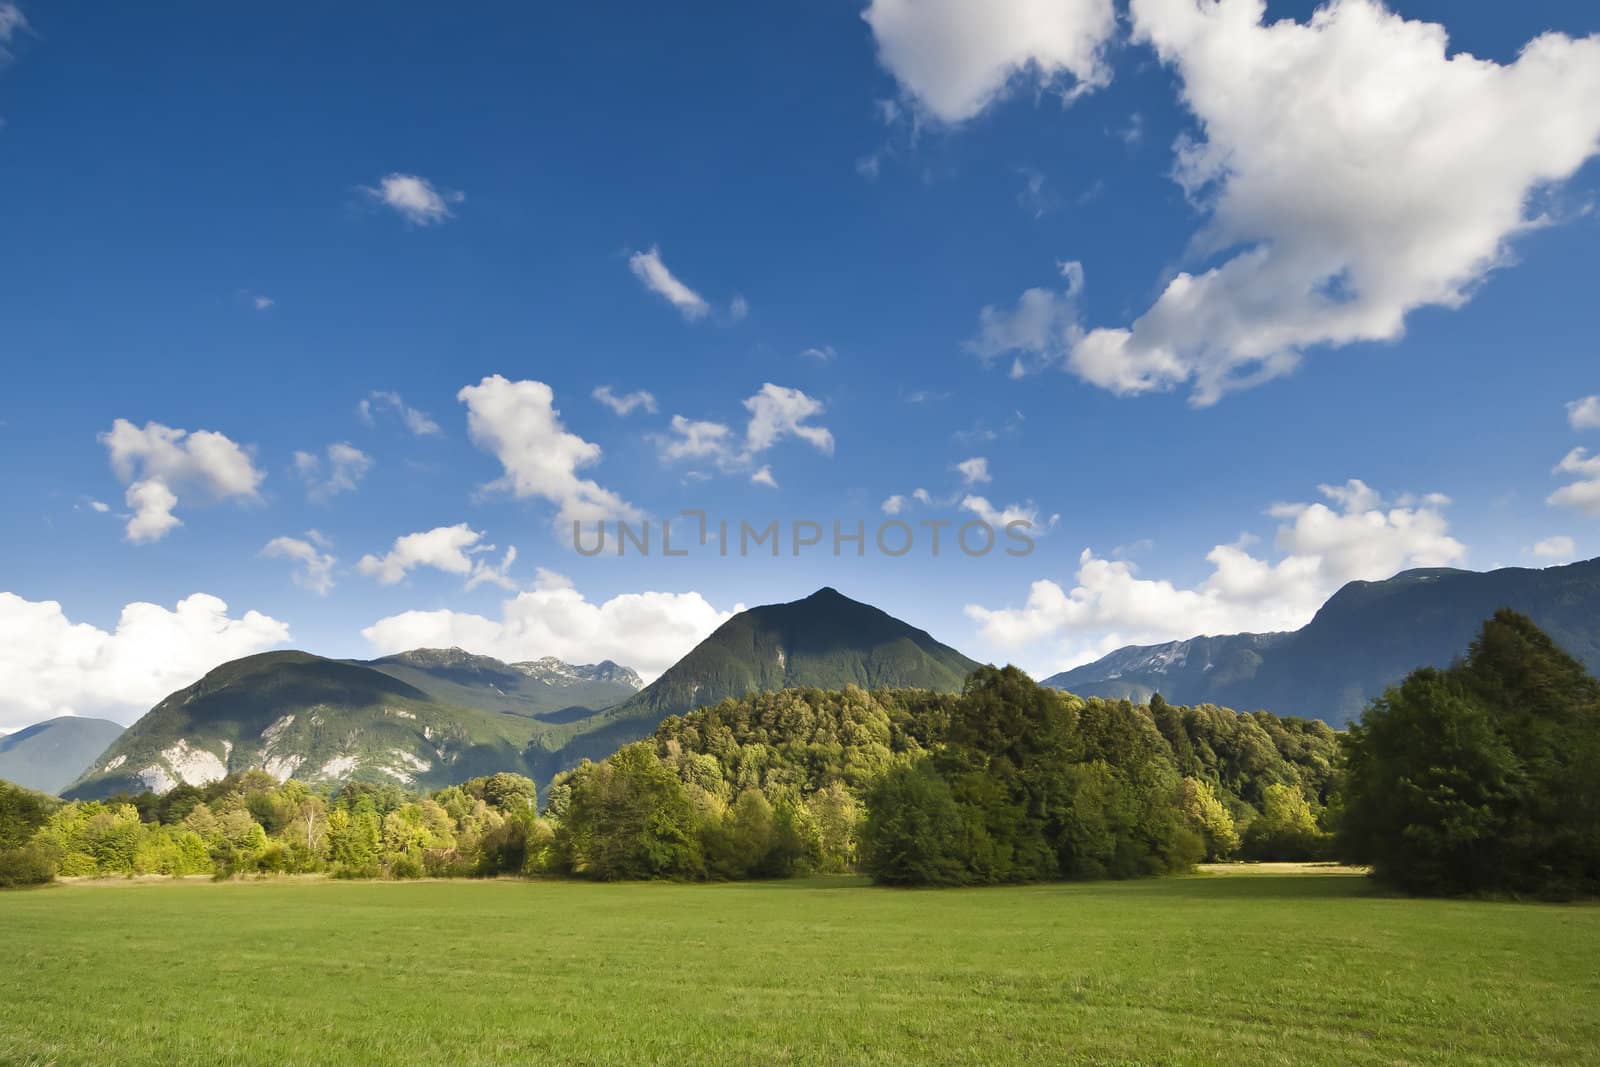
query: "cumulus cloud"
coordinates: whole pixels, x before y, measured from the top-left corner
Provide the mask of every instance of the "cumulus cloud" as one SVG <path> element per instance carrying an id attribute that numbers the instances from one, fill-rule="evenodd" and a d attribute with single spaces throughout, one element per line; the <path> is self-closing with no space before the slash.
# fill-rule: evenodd
<path id="1" fill-rule="evenodd" d="M 1049 293 L 1024 300 L 1009 348 L 1058 356 L 1080 379 L 1123 396 L 1187 386 L 1196 407 L 1291 371 L 1306 348 L 1398 339 L 1410 313 L 1422 307 L 1462 307 L 1491 271 L 1510 262 L 1514 238 L 1551 220 L 1531 206 L 1538 194 L 1570 178 L 1600 147 L 1600 35 L 1577 40 L 1552 32 L 1529 41 L 1515 62 L 1503 65 L 1449 49 L 1444 27 L 1399 17 L 1374 0 L 1337 0 L 1318 9 L 1309 22 L 1266 21 L 1264 0 L 1131 0 L 1133 28 L 1179 76 L 1183 101 L 1199 122 L 1199 136 L 1177 143 L 1175 177 L 1208 220 L 1191 245 L 1191 260 L 1221 259 L 1215 265 L 1177 273 L 1151 307 L 1128 327 L 1076 332 L 1071 308 Z"/>
<path id="2" fill-rule="evenodd" d="M 485 581 L 503 585 L 508 581 L 504 572 L 515 558 L 515 548 L 510 550 L 503 564 L 496 569 L 472 558 L 479 554 L 494 551 L 495 546 L 483 542 L 484 533 L 472 530 L 465 522 L 456 525 L 408 534 L 397 538 L 390 551 L 381 557 L 369 554 L 358 560 L 357 569 L 362 574 L 376 578 L 381 584 L 390 585 L 400 582 L 416 568 L 429 567 L 449 574 L 467 576 L 469 589 Z"/>
<path id="3" fill-rule="evenodd" d="M 125 500 L 132 513 L 127 519 L 126 539 L 135 543 L 156 541 L 182 522 L 173 513 L 179 502 L 178 492 L 198 492 L 214 501 L 229 498 L 254 499 L 265 474 L 256 468 L 248 452 L 221 433 L 205 430 L 190 432 L 149 421 L 142 429 L 120 417 L 99 439 L 107 449 L 113 471 L 126 488 Z"/>
<path id="4" fill-rule="evenodd" d="M 880 508 L 884 514 L 892 516 L 898 515 L 904 512 L 907 506 L 907 498 L 900 494 L 894 494 L 884 500 Z"/>
<path id="5" fill-rule="evenodd" d="M 427 436 L 441 434 L 441 428 L 427 413 L 409 406 L 397 392 L 380 390 L 375 390 L 357 404 L 357 414 L 366 425 L 375 425 L 379 412 L 392 412 L 398 416 L 408 431 L 417 436 Z"/>
<path id="6" fill-rule="evenodd" d="M 618 396 L 608 385 L 595 388 L 592 394 L 593 398 L 612 410 L 616 414 L 624 417 L 636 410 L 642 410 L 649 413 L 654 413 L 658 410 L 656 400 L 651 392 L 640 390 Z"/>
<path id="7" fill-rule="evenodd" d="M 675 415 L 670 422 L 670 433 L 655 438 L 662 460 L 708 460 L 727 471 L 747 469 L 758 456 L 788 437 L 799 439 L 826 455 L 832 455 L 836 443 L 830 430 L 810 421 L 825 412 L 825 405 L 798 389 L 767 383 L 758 392 L 744 401 L 749 418 L 742 438 L 727 424 Z"/>
<path id="8" fill-rule="evenodd" d="M 277 537 L 264 546 L 261 554 L 265 557 L 291 560 L 295 565 L 292 575 L 293 584 L 324 597 L 334 586 L 332 572 L 337 560 L 331 553 L 323 551 L 328 544 L 319 532 L 313 530 L 308 532 L 305 539 L 283 536 Z"/>
<path id="9" fill-rule="evenodd" d="M 819 451 L 831 455 L 834 449 L 834 440 L 830 431 L 824 427 L 807 424 L 808 420 L 825 412 L 824 404 L 799 390 L 766 383 L 759 392 L 743 402 L 750 415 L 746 436 L 749 451 L 760 453 L 787 436 L 794 436 L 808 443 Z"/>
<path id="10" fill-rule="evenodd" d="M 960 475 L 965 486 L 969 487 L 993 481 L 989 471 L 987 457 L 972 457 L 956 464 L 954 468 Z"/>
<path id="11" fill-rule="evenodd" d="M 308 497 L 316 501 L 325 501 L 340 493 L 354 491 L 362 477 L 372 468 L 373 462 L 370 456 L 346 442 L 339 442 L 328 446 L 326 464 L 314 453 L 299 451 L 294 452 L 294 468 L 306 485 Z"/>
<path id="12" fill-rule="evenodd" d="M 222 662 L 267 650 L 289 640 L 288 625 L 252 610 L 237 618 L 229 616 L 226 602 L 201 592 L 180 600 L 172 610 L 152 603 L 132 603 L 123 608 L 114 630 L 108 632 L 86 623 L 70 621 L 56 601 L 31 602 L 11 593 L 0 593 L 0 724 L 13 729 L 59 715 L 104 715 L 127 723 L 171 693 L 191 683 Z"/>
<path id="13" fill-rule="evenodd" d="M 1593 395 L 1571 402 L 1567 406 L 1567 411 L 1569 424 L 1573 430 L 1580 431 L 1595 429 L 1600 429 L 1600 395 Z"/>
<path id="14" fill-rule="evenodd" d="M 686 320 L 696 321 L 707 316 L 711 307 L 701 295 L 677 278 L 664 264 L 658 247 L 652 246 L 647 252 L 633 252 L 629 259 L 629 266 L 632 272 L 647 289 L 662 297 L 678 309 Z"/>
<path id="15" fill-rule="evenodd" d="M 567 431 L 554 404 L 553 390 L 545 383 L 532 380 L 510 381 L 498 374 L 459 390 L 458 399 L 467 405 L 469 433 L 475 444 L 499 458 L 505 475 L 483 487 L 488 490 L 509 492 L 520 498 L 538 497 L 556 505 L 558 529 L 570 529 L 573 522 L 639 518 L 640 512 L 613 492 L 576 473 L 601 461 L 601 447 Z"/>
<path id="16" fill-rule="evenodd" d="M 1542 540 L 1530 547 L 1529 552 L 1535 556 L 1545 559 L 1552 559 L 1561 560 L 1573 558 L 1576 552 L 1576 544 L 1572 537 L 1564 535 L 1557 535 Z"/>
<path id="17" fill-rule="evenodd" d="M 1585 448 L 1575 448 L 1568 453 L 1554 469 L 1554 473 L 1572 475 L 1578 479 L 1559 489 L 1548 498 L 1548 503 L 1555 506 L 1570 508 L 1592 514 L 1600 514 L 1600 455 L 1590 456 Z"/>
<path id="18" fill-rule="evenodd" d="M 770 466 L 764 465 L 753 473 L 750 478 L 751 483 L 774 488 L 780 488 Z"/>
<path id="19" fill-rule="evenodd" d="M 458 647 L 511 662 L 553 656 L 576 663 L 610 659 L 631 667 L 650 681 L 731 617 L 732 612 L 717 610 L 697 592 L 680 593 L 648 592 L 619 595 L 600 603 L 589 602 L 566 578 L 541 569 L 536 587 L 503 602 L 499 619 L 447 610 L 411 611 L 381 619 L 361 632 L 376 654 L 382 655 L 419 647 Z"/>
<path id="20" fill-rule="evenodd" d="M 1440 495 L 1385 503 L 1358 479 L 1341 486 L 1319 486 L 1325 502 L 1276 504 L 1266 514 L 1278 520 L 1275 561 L 1250 553 L 1251 538 L 1213 548 L 1206 556 L 1212 572 L 1196 586 L 1185 588 L 1167 580 L 1142 578 L 1132 561 L 1097 557 L 1091 549 L 1083 550 L 1071 589 L 1047 578 L 1033 582 L 1023 607 L 993 609 L 973 603 L 965 613 L 978 624 L 981 640 L 997 649 L 1013 653 L 1046 641 L 1053 644 L 1053 670 L 1078 665 L 1120 645 L 1154 643 L 1206 634 L 1289 630 L 1304 625 L 1327 598 L 1349 581 L 1385 579 L 1409 567 L 1454 565 L 1465 559 L 1466 547 L 1450 535 L 1443 510 L 1449 501 Z"/>
<path id="21" fill-rule="evenodd" d="M 365 186 L 361 189 L 373 200 L 393 210 L 414 226 L 428 226 L 444 222 L 453 217 L 451 206 L 465 201 L 465 193 L 437 188 L 427 179 L 414 175 L 391 173 L 380 180 L 378 186 Z"/>
<path id="22" fill-rule="evenodd" d="M 1061 90 L 1069 97 L 1108 83 L 1111 77 L 1102 53 L 1117 29 L 1112 0 L 991 0 L 982 4 L 966 0 L 872 0 L 863 15 L 875 38 L 880 62 L 894 76 L 918 113 L 952 125 L 973 118 L 1013 88 L 1032 87 Z"/>

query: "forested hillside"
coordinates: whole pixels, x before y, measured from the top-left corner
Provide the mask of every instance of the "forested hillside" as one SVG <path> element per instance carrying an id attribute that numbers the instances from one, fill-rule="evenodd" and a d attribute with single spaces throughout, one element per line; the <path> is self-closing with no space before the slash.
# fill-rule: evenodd
<path id="1" fill-rule="evenodd" d="M 1027 798 L 1007 784 L 1008 766 L 1029 782 L 1053 776 L 1090 775 L 1097 789 L 1060 797 L 1050 834 L 1133 805 L 1163 826 L 1164 839 L 1152 843 L 1130 826 L 1121 849 L 1144 856 L 1155 848 L 1160 862 L 988 867 L 959 880 L 1013 881 L 1049 877 L 1125 876 L 1181 867 L 1209 855 L 1300 856 L 1321 847 L 1317 815 L 1328 799 L 1336 737 L 1324 724 L 1204 707 L 1145 706 L 1077 698 L 1039 687 L 1013 669 L 981 668 L 960 695 L 908 689 L 795 689 L 745 696 L 663 721 L 651 738 L 556 777 L 541 815 L 533 780 L 505 772 L 421 794 L 395 783 L 283 781 L 257 770 L 206 784 L 57 806 L 20 789 L 0 796 L 0 814 L 14 830 L 0 862 L 12 882 L 54 875 L 327 872 L 347 877 L 557 873 L 599 879 L 780 877 L 802 872 L 866 870 L 883 876 L 881 834 L 873 852 L 872 823 L 887 806 L 882 783 L 971 765 L 975 751 L 1006 744 L 1011 750 L 990 752 L 979 777 L 1004 788 L 974 793 L 972 777 L 957 789 L 960 841 L 989 841 Z"/>

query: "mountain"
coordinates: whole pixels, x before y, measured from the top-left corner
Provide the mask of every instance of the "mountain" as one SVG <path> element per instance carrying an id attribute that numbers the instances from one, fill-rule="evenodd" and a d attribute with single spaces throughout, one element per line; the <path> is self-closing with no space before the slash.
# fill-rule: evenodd
<path id="1" fill-rule="evenodd" d="M 978 663 L 920 630 L 877 609 L 826 587 L 799 601 L 751 608 L 731 618 L 636 696 L 578 723 L 574 738 L 539 762 L 551 773 L 586 758 L 600 759 L 627 742 L 648 736 L 664 718 L 756 692 L 795 688 L 839 689 L 852 684 L 865 689 L 913 688 L 957 693 Z"/>
<path id="2" fill-rule="evenodd" d="M 64 716 L 39 723 L 0 737 L 0 778 L 49 794 L 56 794 L 81 774 L 124 731 L 121 725 L 104 719 Z"/>
<path id="3" fill-rule="evenodd" d="M 925 633 L 872 607 L 824 588 L 801 601 L 753 608 L 731 618 L 649 686 L 641 688 L 638 674 L 613 662 L 573 666 L 552 658 L 510 664 L 457 649 L 421 649 L 371 661 L 329 660 L 302 652 L 270 652 L 221 665 L 193 685 L 164 699 L 117 740 L 66 793 L 84 799 L 206 781 L 251 768 L 310 781 L 364 781 L 430 789 L 501 770 L 527 774 L 542 782 L 585 757 L 602 759 L 623 743 L 648 736 L 666 717 L 729 698 L 784 688 L 912 688 L 956 692 L 977 663 Z"/>
<path id="4" fill-rule="evenodd" d="M 104 797 L 119 792 L 164 791 L 181 782 L 195 784 L 256 767 L 283 779 L 387 782 L 431 788 L 498 771 L 532 772 L 523 759 L 530 743 L 547 731 L 558 745 L 571 731 L 560 723 L 633 695 L 640 688 L 637 674 L 612 662 L 574 667 L 551 659 L 513 665 L 453 649 L 415 651 L 370 662 L 329 660 L 302 652 L 271 652 L 223 664 L 192 685 L 169 696 L 125 732 L 67 792 L 74 798 Z"/>
<path id="5" fill-rule="evenodd" d="M 455 705 L 551 721 L 613 705 L 637 693 L 644 685 L 637 672 L 608 660 L 599 664 L 571 665 L 551 656 L 535 661 L 509 663 L 455 649 L 418 649 L 368 662 L 350 661 L 382 672 L 425 691 L 435 700 Z"/>
<path id="6" fill-rule="evenodd" d="M 1600 670 L 1600 559 L 1545 569 L 1508 568 L 1484 573 L 1442 568 L 1409 570 L 1383 582 L 1351 582 L 1331 597 L 1306 626 L 1295 632 L 1202 637 L 1153 646 L 1121 648 L 1093 663 L 1047 678 L 1043 684 L 1077 693 L 1143 701 L 1158 690 L 1172 704 L 1211 703 L 1322 719 L 1338 727 L 1356 719 L 1369 701 L 1419 666 L 1444 667 L 1463 655 L 1485 620 L 1502 607 L 1524 613 L 1592 672 Z"/>

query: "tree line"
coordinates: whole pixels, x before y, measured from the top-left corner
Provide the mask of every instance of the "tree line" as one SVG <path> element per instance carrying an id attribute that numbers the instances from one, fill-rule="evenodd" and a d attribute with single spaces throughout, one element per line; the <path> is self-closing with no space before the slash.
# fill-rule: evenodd
<path id="1" fill-rule="evenodd" d="M 1588 895 L 1600 891 L 1600 685 L 1525 618 L 1504 611 L 1489 622 L 1462 662 L 1447 670 L 1420 670 L 1372 704 L 1361 724 L 1340 736 L 1321 722 L 1224 709 L 1082 698 L 1038 686 L 1017 668 L 979 668 L 958 695 L 915 690 L 803 689 L 755 694 L 663 720 L 653 737 L 558 775 L 542 799 L 531 779 L 503 772 L 425 795 L 355 783 L 331 789 L 251 771 L 213 783 L 103 802 L 66 803 L 0 782 L 0 886 L 64 876 L 325 873 L 349 879 L 543 875 L 609 880 L 779 878 L 814 872 L 861 872 L 889 885 L 962 885 L 1146 876 L 1185 870 L 1202 860 L 1339 858 L 1370 865 L 1378 877 L 1411 892 Z"/>

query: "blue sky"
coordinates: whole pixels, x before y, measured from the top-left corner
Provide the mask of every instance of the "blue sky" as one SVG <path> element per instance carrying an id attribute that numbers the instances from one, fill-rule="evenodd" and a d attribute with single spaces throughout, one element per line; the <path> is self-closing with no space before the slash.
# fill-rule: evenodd
<path id="1" fill-rule="evenodd" d="M 0 592 L 0 729 L 65 711 L 127 719 L 224 657 L 283 645 L 349 657 L 444 641 L 507 657 L 615 658 L 655 673 L 738 606 L 796 598 L 829 583 L 972 653 L 1048 673 L 1123 643 L 1300 624 L 1338 584 L 1419 564 L 1547 566 L 1600 553 L 1600 409 L 1593 271 L 1600 228 L 1600 13 L 1590 4 L 1344 3 L 1319 13 L 1308 3 L 1071 0 L 1051 4 L 887 1 L 784 5 L 569 5 L 463 15 L 424 5 L 226 11 L 196 3 L 143 8 L 0 0 L 0 451 Z M 1030 556 L 665 558 L 580 558 L 556 528 L 573 507 L 665 518 L 691 507 L 738 521 L 971 521 L 984 510 L 1038 521 Z M 715 441 L 674 430 L 673 417 L 726 427 Z M 593 396 L 651 394 L 624 416 Z"/>

